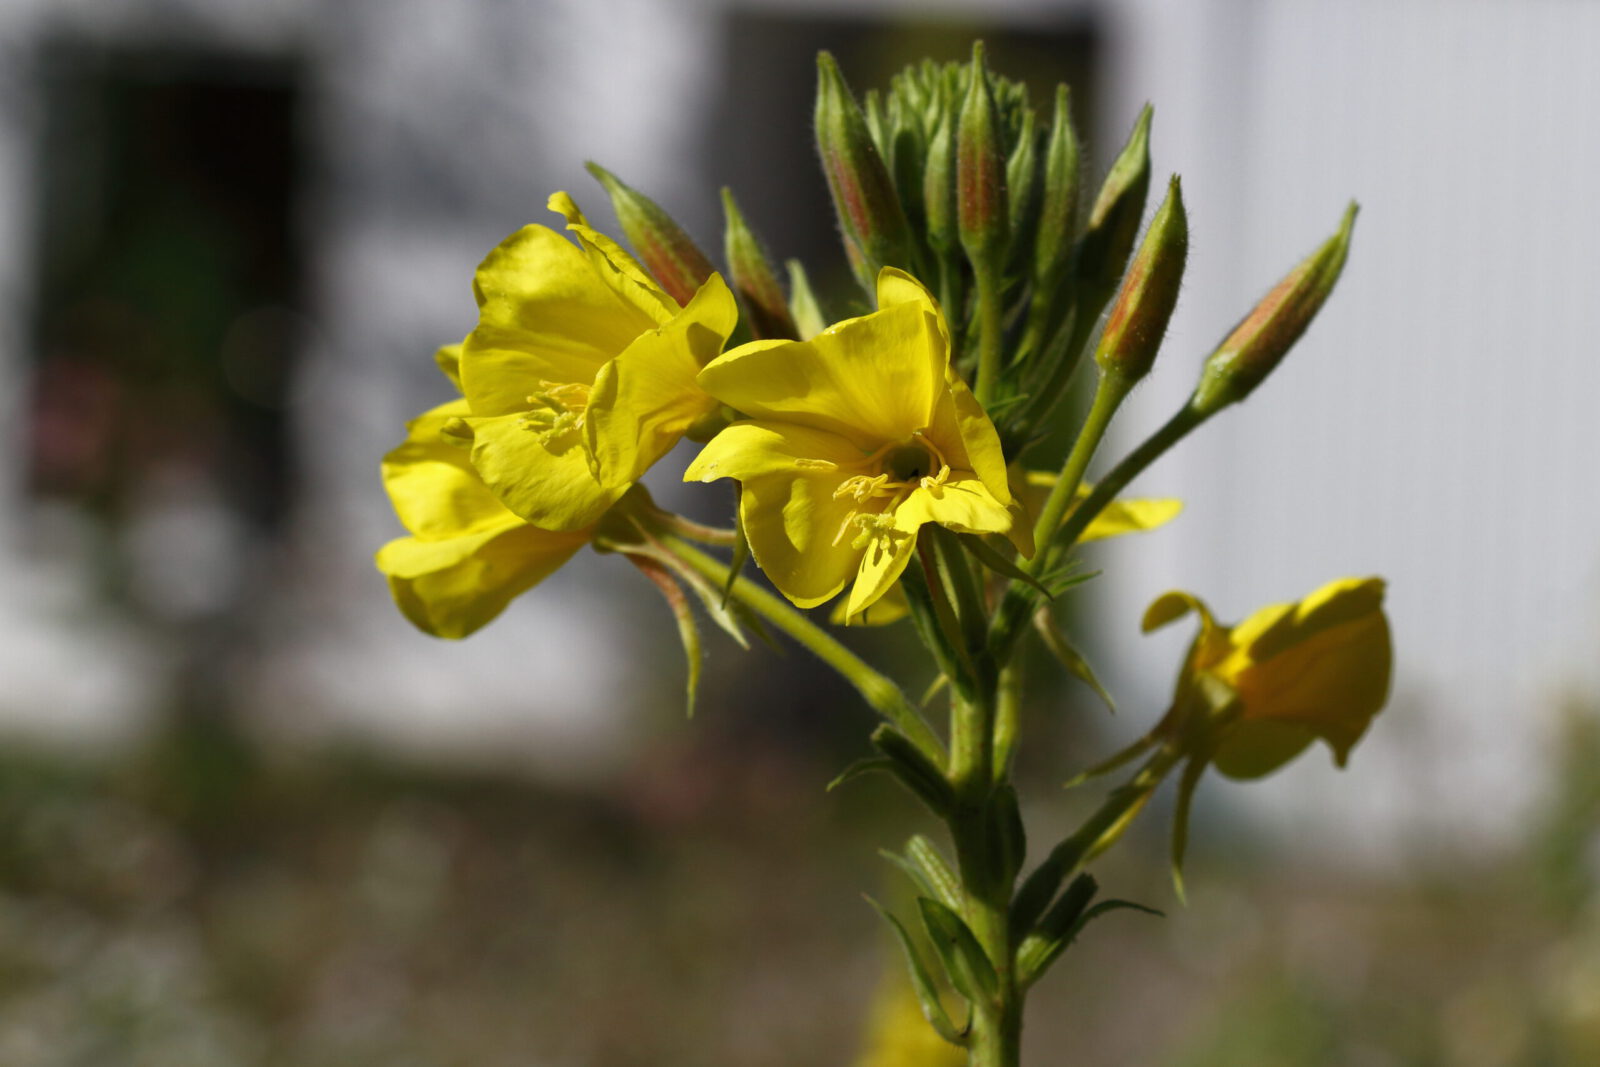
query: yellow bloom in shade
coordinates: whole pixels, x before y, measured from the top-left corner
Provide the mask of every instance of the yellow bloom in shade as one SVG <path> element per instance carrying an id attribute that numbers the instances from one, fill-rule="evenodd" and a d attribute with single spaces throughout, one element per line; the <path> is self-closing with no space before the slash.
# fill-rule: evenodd
<path id="1" fill-rule="evenodd" d="M 434 409 L 409 422 L 407 440 L 383 459 L 382 478 L 401 522 L 412 534 L 389 542 L 376 553 L 377 568 L 387 575 L 392 595 L 403 614 L 420 629 L 439 637 L 462 638 L 478 629 L 498 615 L 512 599 L 552 573 L 590 540 L 591 530 L 556 532 L 536 528 L 506 509 L 488 489 L 470 462 L 466 448 L 444 437 L 442 431 L 469 412 L 466 400 L 456 400 Z M 441 367 L 450 362 L 451 348 L 440 350 Z"/>
<path id="2" fill-rule="evenodd" d="M 740 515 L 753 556 L 778 589 L 801 608 L 822 604 L 853 582 L 846 612 L 856 617 L 890 590 L 910 559 L 921 525 L 932 522 L 965 533 L 1010 535 L 1024 554 L 1031 554 L 1030 532 L 1009 489 L 998 436 L 986 413 L 950 367 L 949 336 L 942 314 L 925 287 L 904 272 L 887 268 L 878 276 L 878 312 L 840 322 L 807 341 L 758 341 L 715 358 L 698 376 L 705 391 L 748 417 L 718 432 L 691 465 L 684 479 L 710 481 L 729 476 L 741 481 Z"/>
<path id="3" fill-rule="evenodd" d="M 1133 498 L 1114 500 L 1090 523 L 1078 539 L 1079 544 L 1157 529 L 1173 520 L 1183 509 L 1183 501 L 1167 498 Z M 846 604 L 842 602 L 830 614 L 830 622 L 837 624 L 852 623 L 880 626 L 892 624 L 907 616 L 910 609 L 903 591 L 898 584 L 866 612 L 852 619 L 847 619 Z M 1037 512 L 1057 478 L 1055 472 L 1027 471 L 1020 494 L 1029 512 Z M 1093 486 L 1085 485 L 1079 488 L 1076 498 L 1080 501 L 1089 495 Z"/>
<path id="4" fill-rule="evenodd" d="M 696 383 L 696 375 L 720 350 L 738 317 L 734 298 L 716 274 L 681 308 L 614 241 L 590 228 L 568 194 L 556 193 L 548 206 L 565 216 L 578 244 L 545 227 L 531 224 L 506 239 L 480 264 L 474 282 L 480 320 L 461 348 L 459 378 L 470 409 L 460 430 L 471 437 L 471 461 L 490 490 L 514 514 L 546 530 L 574 531 L 589 527 L 637 478 L 672 447 L 691 423 L 718 406 Z"/>
<path id="5" fill-rule="evenodd" d="M 1143 619 L 1146 633 L 1195 611 L 1202 623 L 1180 675 L 1173 708 L 1156 733 L 1191 733 L 1201 750 L 1195 755 L 1233 778 L 1246 779 L 1266 775 L 1292 759 L 1317 737 L 1329 744 L 1340 767 L 1388 698 L 1392 665 L 1390 630 L 1382 607 L 1385 585 L 1381 578 L 1349 578 L 1330 582 L 1297 603 L 1268 606 L 1232 627 L 1219 624 L 1204 603 L 1189 593 L 1169 592 L 1151 604 Z"/>

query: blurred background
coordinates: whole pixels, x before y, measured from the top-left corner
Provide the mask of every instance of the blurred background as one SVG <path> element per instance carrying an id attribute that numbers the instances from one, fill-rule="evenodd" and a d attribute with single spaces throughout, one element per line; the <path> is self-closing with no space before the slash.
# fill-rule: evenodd
<path id="1" fill-rule="evenodd" d="M 0 0 L 0 671 L 0 1064 L 17 1065 L 854 1064 L 895 958 L 859 891 L 897 892 L 874 850 L 923 827 L 920 812 L 874 781 L 822 794 L 872 724 L 853 696 L 803 660 L 712 638 L 698 717 L 681 718 L 682 662 L 667 611 L 631 569 L 586 553 L 472 640 L 452 645 L 417 635 L 394 610 L 370 554 L 398 531 L 376 475 L 404 420 L 446 395 L 429 355 L 473 326 L 471 272 L 484 253 L 566 187 L 606 226 L 612 218 L 581 162 L 599 160 L 720 247 L 719 186 L 728 184 L 777 257 L 803 257 L 827 293 L 846 284 L 809 129 L 816 49 L 832 49 L 858 93 L 923 55 L 958 60 L 981 35 L 998 71 L 1029 82 L 1037 102 L 1068 80 L 1096 182 L 1145 99 L 1155 102 L 1154 166 L 1184 176 L 1193 229 L 1189 280 L 1161 364 L 1118 421 L 1123 448 L 1181 403 L 1203 354 L 1271 283 L 1330 231 L 1352 195 L 1363 205 L 1349 270 L 1315 328 L 1269 386 L 1148 472 L 1135 489 L 1189 502 L 1175 525 L 1095 552 L 1104 576 L 1075 592 L 1078 630 L 1123 709 L 1113 720 L 1081 688 L 1037 693 L 1024 762 L 1030 825 L 1064 833 L 1095 793 L 1062 794 L 1058 781 L 1144 730 L 1161 709 L 1187 635 L 1137 636 L 1138 613 L 1161 590 L 1191 588 L 1231 620 L 1345 574 L 1387 575 L 1398 656 L 1393 702 L 1343 773 L 1318 750 L 1264 784 L 1205 783 L 1190 844 L 1190 908 L 1176 908 L 1164 871 L 1164 809 L 1101 874 L 1107 889 L 1170 910 L 1168 920 L 1116 916 L 1095 927 L 1032 999 L 1033 1062 L 1095 1066 L 1600 1064 L 1600 494 L 1594 493 L 1596 363 L 1600 6 L 1554 0 L 1160 0 L 1027 2 L 508 0 Z M 714 521 L 732 508 L 721 489 L 678 487 L 679 455 L 651 475 L 657 498 Z M 871 656 L 906 652 L 905 634 L 851 634 Z"/>

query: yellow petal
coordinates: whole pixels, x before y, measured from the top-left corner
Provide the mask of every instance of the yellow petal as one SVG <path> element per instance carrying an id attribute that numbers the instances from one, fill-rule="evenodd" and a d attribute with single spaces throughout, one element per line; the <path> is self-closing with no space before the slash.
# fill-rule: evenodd
<path id="1" fill-rule="evenodd" d="M 505 507 L 534 525 L 549 530 L 575 530 L 593 525 L 604 511 L 625 492 L 627 486 L 602 486 L 591 470 L 589 458 L 577 431 L 547 443 L 537 431 L 530 428 L 519 414 L 466 419 L 474 434 L 470 460 L 486 484 Z"/>
<path id="2" fill-rule="evenodd" d="M 1387 699 L 1392 669 L 1392 649 L 1388 623 L 1381 607 L 1383 583 L 1375 578 L 1331 583 L 1284 614 L 1256 615 L 1233 632 L 1246 661 L 1231 678 L 1244 704 L 1243 720 L 1287 723 L 1299 726 L 1328 741 L 1340 766 Z M 1258 616 L 1264 620 L 1258 628 L 1248 629 Z"/>
<path id="3" fill-rule="evenodd" d="M 929 435 L 934 444 L 947 453 L 952 466 L 970 469 L 980 478 L 993 496 L 1003 504 L 1008 504 L 1011 499 L 1007 468 L 997 431 L 979 403 L 953 369 L 947 367 L 945 373 L 947 389 L 939 401 Z"/>
<path id="4" fill-rule="evenodd" d="M 1315 740 L 1317 735 L 1299 724 L 1265 720 L 1261 721 L 1240 721 L 1228 730 L 1214 753 L 1213 763 L 1222 775 L 1239 780 L 1247 780 L 1263 777 L 1294 759 Z"/>
<path id="5" fill-rule="evenodd" d="M 679 312 L 679 306 L 615 240 L 591 227 L 571 196 L 565 192 L 556 192 L 548 198 L 547 209 L 562 215 L 567 221 L 567 229 L 575 234 L 599 274 L 625 299 L 660 323 L 664 323 Z"/>
<path id="6" fill-rule="evenodd" d="M 1114 499 L 1089 525 L 1079 539 L 1081 543 L 1155 529 L 1173 520 L 1183 510 L 1182 500 L 1166 498 L 1140 499 Z M 1031 509 L 1036 512 L 1042 507 L 1051 488 L 1056 484 L 1058 476 L 1054 471 L 1030 471 L 1025 474 L 1024 494 Z M 1074 503 L 1080 502 L 1090 494 L 1094 486 L 1080 485 Z"/>
<path id="7" fill-rule="evenodd" d="M 699 387 L 695 375 L 718 353 L 737 320 L 737 305 L 722 278 L 714 274 L 669 324 L 640 336 L 600 372 L 591 395 L 587 416 L 588 445 L 597 465 L 601 482 L 607 486 L 627 486 L 670 450 L 694 421 L 717 407 L 718 402 Z"/>
<path id="8" fill-rule="evenodd" d="M 506 239 L 480 265 L 474 282 L 480 309 L 478 325 L 464 343 L 460 369 L 465 393 L 478 415 L 496 415 L 527 409 L 529 395 L 537 391 L 541 381 L 591 384 L 602 365 L 662 320 L 645 313 L 599 274 L 588 256 L 560 234 L 543 226 L 529 225 Z"/>
<path id="9" fill-rule="evenodd" d="M 512 520 L 511 524 L 437 542 L 405 537 L 389 543 L 377 552 L 376 566 L 388 576 L 391 592 L 402 613 L 421 630 L 440 637 L 461 639 L 496 617 L 513 598 L 538 583 L 568 560 L 588 540 L 589 532 L 551 533 Z"/>
<path id="10" fill-rule="evenodd" d="M 854 501 L 833 497 L 841 479 L 834 473 L 784 473 L 744 478 L 740 498 L 741 521 L 755 561 L 780 592 L 802 609 L 816 606 L 837 595 L 858 571 L 862 552 L 850 546 L 854 531 L 847 531 L 836 545 L 833 540 L 852 512 Z"/>
<path id="11" fill-rule="evenodd" d="M 848 610 L 849 604 L 848 598 L 840 598 L 830 613 L 829 622 L 836 625 L 852 625 L 883 626 L 890 625 L 909 615 L 910 609 L 902 583 L 897 582 L 867 609 L 855 617 L 851 617 Z"/>
<path id="12" fill-rule="evenodd" d="M 414 535 L 427 538 L 454 536 L 516 521 L 485 485 L 471 463 L 466 449 L 442 438 L 439 432 L 445 424 L 470 412 L 464 399 L 442 405 L 409 422 L 407 441 L 384 457 L 381 477 L 402 524 Z"/>
<path id="13" fill-rule="evenodd" d="M 740 421 L 730 424 L 708 442 L 686 470 L 683 480 L 708 482 L 723 478 L 747 479 L 753 477 L 780 473 L 831 477 L 834 488 L 855 472 L 864 455 L 848 438 L 806 426 L 777 422 Z"/>
<path id="14" fill-rule="evenodd" d="M 462 391 L 460 365 L 463 343 L 441 346 L 435 353 L 435 361 L 440 370 L 454 386 L 458 393 Z"/>
<path id="15" fill-rule="evenodd" d="M 931 318 L 917 304 L 903 304 L 839 323 L 807 342 L 756 342 L 725 353 L 701 371 L 699 382 L 712 396 L 753 418 L 802 424 L 849 438 L 868 453 L 888 442 L 900 442 L 932 424 L 938 399 L 944 392 L 947 351 Z"/>
<path id="16" fill-rule="evenodd" d="M 852 619 L 876 604 L 895 586 L 915 551 L 918 539 L 916 530 L 920 523 L 913 525 L 907 520 L 908 529 L 899 522 L 899 511 L 904 510 L 903 504 L 896 514 L 896 525 L 871 537 L 862 553 L 855 583 L 852 587 L 846 610 L 848 618 Z"/>
<path id="17" fill-rule="evenodd" d="M 983 534 L 1008 532 L 1012 524 L 1012 513 L 991 494 L 985 484 L 975 477 L 957 477 L 936 488 L 917 488 L 895 511 L 896 528 L 914 533 L 925 523 L 936 523 L 960 533 Z"/>

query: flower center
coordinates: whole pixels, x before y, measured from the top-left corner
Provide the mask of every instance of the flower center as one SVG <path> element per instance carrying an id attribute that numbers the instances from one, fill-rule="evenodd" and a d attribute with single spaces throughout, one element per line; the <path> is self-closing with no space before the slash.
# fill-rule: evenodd
<path id="1" fill-rule="evenodd" d="M 833 494 L 835 499 L 850 497 L 863 506 L 879 499 L 888 501 L 880 508 L 853 508 L 847 513 L 832 543 L 837 546 L 852 526 L 859 530 L 851 544 L 851 548 L 865 548 L 874 537 L 887 537 L 894 528 L 893 512 L 915 489 L 922 488 L 936 493 L 946 484 L 951 470 L 941 451 L 919 429 L 906 441 L 885 445 L 862 463 L 870 469 L 876 467 L 878 473 L 853 475 L 841 482 Z"/>
<path id="2" fill-rule="evenodd" d="M 581 440 L 590 393 L 590 386 L 582 383 L 559 383 L 541 380 L 539 390 L 526 398 L 532 408 L 522 416 L 522 423 L 529 430 L 537 434 L 542 444 L 553 451 L 564 450 Z"/>

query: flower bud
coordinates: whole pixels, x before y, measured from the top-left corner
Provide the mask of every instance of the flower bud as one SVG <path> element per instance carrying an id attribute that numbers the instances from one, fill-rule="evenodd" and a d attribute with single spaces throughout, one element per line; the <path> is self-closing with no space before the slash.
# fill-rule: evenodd
<path id="1" fill-rule="evenodd" d="M 773 268 L 738 208 L 730 189 L 724 187 L 722 194 L 726 220 L 725 241 L 725 256 L 734 288 L 744 306 L 753 336 L 757 339 L 798 339 L 798 333 Z"/>
<path id="2" fill-rule="evenodd" d="M 976 270 L 998 269 L 1007 244 L 1010 224 L 1006 180 L 1006 157 L 1001 141 L 999 119 L 984 64 L 984 50 L 981 42 L 975 42 L 966 96 L 961 109 L 956 136 L 956 173 L 958 224 L 961 243 Z"/>
<path id="3" fill-rule="evenodd" d="M 954 125 L 947 115 L 942 117 L 930 143 L 923 178 L 923 196 L 927 236 L 931 247 L 942 254 L 947 253 L 955 247 L 957 240 L 957 209 L 955 176 L 956 150 Z"/>
<path id="4" fill-rule="evenodd" d="M 624 183 L 596 163 L 590 162 L 585 167 L 602 185 L 610 197 L 621 228 L 645 267 L 667 293 L 681 305 L 687 305 L 698 289 L 715 271 L 710 261 L 672 217 L 655 202 Z"/>
<path id="5" fill-rule="evenodd" d="M 1080 155 L 1078 141 L 1071 122 L 1069 88 L 1063 84 L 1057 88 L 1052 126 L 1045 152 L 1043 189 L 1035 240 L 1034 278 L 1036 287 L 1052 296 L 1070 259 L 1075 235 L 1080 194 Z"/>
<path id="6" fill-rule="evenodd" d="M 1037 141 L 1034 112 L 1030 107 L 1023 115 L 1021 126 L 1016 144 L 1006 166 L 1006 182 L 1009 212 L 1009 245 L 1012 262 L 1026 264 L 1028 260 L 1017 258 L 1032 249 L 1032 238 L 1037 216 L 1038 189 L 1037 172 Z"/>
<path id="7" fill-rule="evenodd" d="M 1145 105 L 1126 144 L 1109 171 L 1093 206 L 1079 247 L 1077 273 L 1093 301 L 1092 313 L 1096 314 L 1120 279 L 1132 251 L 1148 190 L 1150 170 L 1149 137 L 1152 109 Z"/>
<path id="8" fill-rule="evenodd" d="M 1352 201 L 1344 216 L 1339 230 L 1271 290 L 1206 360 L 1200 381 L 1190 401 L 1190 407 L 1207 415 L 1246 398 L 1278 365 L 1310 323 L 1328 297 L 1343 270 L 1358 206 Z"/>
<path id="9" fill-rule="evenodd" d="M 910 231 L 890 174 L 869 131 L 867 122 L 829 52 L 818 54 L 819 83 L 815 114 L 817 145 L 851 260 L 864 284 L 871 289 L 881 266 L 909 267 Z"/>
<path id="10" fill-rule="evenodd" d="M 1156 213 L 1127 272 L 1100 339 L 1094 358 L 1104 373 L 1118 376 L 1129 385 L 1145 376 L 1153 364 L 1175 305 L 1183 276 L 1188 246 L 1188 228 L 1179 179 L 1175 175 L 1170 182 L 1168 196 Z"/>

